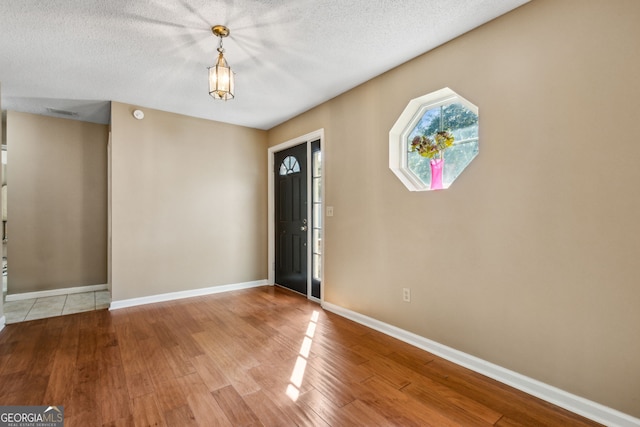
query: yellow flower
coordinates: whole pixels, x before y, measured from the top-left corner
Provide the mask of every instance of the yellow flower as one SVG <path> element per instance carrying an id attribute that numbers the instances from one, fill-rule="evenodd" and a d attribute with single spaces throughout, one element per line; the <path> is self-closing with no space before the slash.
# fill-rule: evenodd
<path id="1" fill-rule="evenodd" d="M 440 131 L 435 134 L 433 140 L 424 135 L 414 137 L 409 148 L 411 152 L 418 152 L 423 157 L 432 158 L 439 154 L 447 148 L 453 145 L 454 139 L 453 135 L 448 130 Z"/>

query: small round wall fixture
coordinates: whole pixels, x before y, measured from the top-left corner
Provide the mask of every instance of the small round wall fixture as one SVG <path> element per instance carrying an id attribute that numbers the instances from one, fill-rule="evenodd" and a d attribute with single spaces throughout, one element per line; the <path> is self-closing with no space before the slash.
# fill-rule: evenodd
<path id="1" fill-rule="evenodd" d="M 133 117 L 139 120 L 142 120 L 144 117 L 144 112 L 141 110 L 137 109 L 133 111 Z"/>

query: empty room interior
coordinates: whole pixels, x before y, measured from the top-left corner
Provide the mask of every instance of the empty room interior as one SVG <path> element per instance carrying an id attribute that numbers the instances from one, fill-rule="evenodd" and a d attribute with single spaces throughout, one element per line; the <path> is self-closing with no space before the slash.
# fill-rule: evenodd
<path id="1" fill-rule="evenodd" d="M 181 2 L 53 0 L 45 3 L 7 2 L 0 5 L 0 105 L 2 112 L 3 297 L 0 301 L 0 406 L 60 407 L 67 426 L 181 425 L 355 425 L 640 426 L 640 166 L 640 145 L 629 129 L 640 121 L 640 0 L 527 0 L 221 1 L 185 0 Z"/>

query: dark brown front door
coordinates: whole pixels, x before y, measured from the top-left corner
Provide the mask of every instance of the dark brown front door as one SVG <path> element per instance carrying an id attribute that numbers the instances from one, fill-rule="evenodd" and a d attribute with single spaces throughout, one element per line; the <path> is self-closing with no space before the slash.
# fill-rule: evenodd
<path id="1" fill-rule="evenodd" d="M 299 145 L 277 153 L 274 157 L 275 191 L 275 265 L 275 283 L 300 293 L 307 295 L 307 238 L 309 225 L 307 215 L 307 143 Z"/>

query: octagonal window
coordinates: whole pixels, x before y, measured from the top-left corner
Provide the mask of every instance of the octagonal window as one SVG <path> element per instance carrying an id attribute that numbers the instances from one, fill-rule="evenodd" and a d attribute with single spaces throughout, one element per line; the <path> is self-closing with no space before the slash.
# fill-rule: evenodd
<path id="1" fill-rule="evenodd" d="M 447 189 L 478 154 L 478 108 L 447 87 L 427 95 L 411 100 L 391 130 L 389 138 L 390 159 L 389 166 L 410 191 L 422 191 Z"/>

